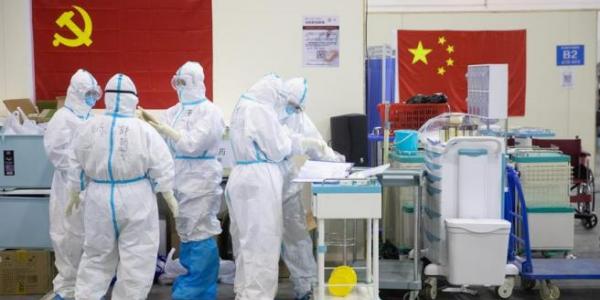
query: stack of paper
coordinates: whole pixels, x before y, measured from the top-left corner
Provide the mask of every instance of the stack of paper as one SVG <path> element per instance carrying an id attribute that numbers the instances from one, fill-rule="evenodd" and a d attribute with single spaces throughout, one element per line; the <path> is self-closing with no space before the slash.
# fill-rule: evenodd
<path id="1" fill-rule="evenodd" d="M 300 170 L 297 177 L 292 181 L 297 182 L 322 182 L 326 180 L 346 178 L 348 175 L 353 165 L 352 163 L 327 162 L 317 161 L 312 161 L 308 160 L 303 166 Z"/>

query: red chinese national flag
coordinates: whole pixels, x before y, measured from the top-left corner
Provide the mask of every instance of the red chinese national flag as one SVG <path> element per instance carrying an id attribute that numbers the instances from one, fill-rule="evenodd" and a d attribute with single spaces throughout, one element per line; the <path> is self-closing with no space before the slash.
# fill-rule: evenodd
<path id="1" fill-rule="evenodd" d="M 32 6 L 36 99 L 53 99 L 57 96 L 65 95 L 71 75 L 79 68 L 87 69 L 95 76 L 102 88 L 111 76 L 119 72 L 129 75 L 136 85 L 141 105 L 146 108 L 166 108 L 177 102 L 177 96 L 169 83 L 177 68 L 189 60 L 199 61 L 204 68 L 207 97 L 212 98 L 212 17 L 211 0 L 187 0 L 175 1 L 153 0 L 104 0 L 100 1 L 66 0 L 34 0 Z"/>
<path id="2" fill-rule="evenodd" d="M 498 31 L 450 31 L 446 30 L 432 31 L 410 30 L 399 30 L 397 34 L 398 44 L 399 94 L 401 100 L 405 100 L 416 94 L 430 94 L 440 92 L 447 94 L 452 111 L 467 112 L 467 84 L 465 75 L 467 71 L 467 66 L 475 64 L 508 64 L 509 78 L 508 104 L 510 116 L 523 116 L 525 112 L 526 66 L 526 30 Z"/>

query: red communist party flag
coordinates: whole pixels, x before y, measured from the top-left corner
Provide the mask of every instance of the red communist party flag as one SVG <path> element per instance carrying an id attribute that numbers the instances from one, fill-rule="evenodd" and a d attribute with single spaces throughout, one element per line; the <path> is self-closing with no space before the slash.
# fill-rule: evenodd
<path id="1" fill-rule="evenodd" d="M 452 111 L 467 112 L 467 84 L 465 75 L 467 71 L 467 66 L 475 64 L 508 64 L 509 78 L 508 104 L 510 116 L 523 116 L 525 112 L 526 68 L 526 30 L 496 31 L 453 31 L 443 30 L 433 31 L 411 30 L 397 30 L 398 49 L 399 93 L 400 99 L 405 100 L 416 94 L 430 94 L 440 92 L 447 94 Z"/>
<path id="2" fill-rule="evenodd" d="M 189 60 L 198 61 L 204 68 L 208 99 L 212 97 L 212 15 L 211 0 L 187 0 L 181 1 L 145 0 L 105 0 L 101 1 L 65 0 L 37 0 L 32 2 L 32 14 L 34 47 L 35 83 L 36 99 L 46 100 L 65 95 L 71 75 L 79 68 L 88 69 L 96 78 L 103 89 L 110 76 L 119 72 L 124 73 L 131 77 L 136 85 L 141 105 L 146 108 L 166 108 L 177 102 L 177 96 L 171 87 L 170 82 L 178 67 Z"/>

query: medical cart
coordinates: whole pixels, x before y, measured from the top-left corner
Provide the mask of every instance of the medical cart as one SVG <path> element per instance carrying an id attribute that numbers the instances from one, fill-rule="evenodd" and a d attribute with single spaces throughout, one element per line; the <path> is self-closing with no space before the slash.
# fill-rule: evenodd
<path id="1" fill-rule="evenodd" d="M 407 185 L 403 184 L 399 186 L 389 185 L 383 185 L 383 205 L 382 228 L 382 241 L 397 248 L 399 254 L 406 254 L 413 248 L 415 215 L 415 197 L 417 197 L 415 189 L 420 189 L 420 180 L 413 185 Z M 389 154 L 390 170 L 402 170 L 411 171 L 416 170 L 419 175 L 423 167 L 424 159 L 424 154 L 422 151 L 410 153 L 405 153 L 393 151 Z M 384 253 L 384 258 L 388 258 Z"/>
<path id="2" fill-rule="evenodd" d="M 558 259 L 544 258 L 536 259 L 532 258 L 532 253 L 528 220 L 527 206 L 520 181 L 515 170 L 510 167 L 507 168 L 508 190 L 506 194 L 505 209 L 505 218 L 513 224 L 510 235 L 509 244 L 509 261 L 512 261 L 520 270 L 521 286 L 527 289 L 533 289 L 537 280 L 541 283 L 539 292 L 541 300 L 556 300 L 560 298 L 560 289 L 555 285 L 551 283 L 551 280 L 557 280 L 572 279 L 581 280 L 600 279 L 600 259 Z M 521 228 L 520 233 L 516 228 Z"/>
<path id="3" fill-rule="evenodd" d="M 421 219 L 419 211 L 421 211 L 421 203 L 423 171 L 419 168 L 411 169 L 400 169 L 392 168 L 387 170 L 382 174 L 378 176 L 382 186 L 385 188 L 413 188 L 412 206 L 413 210 L 412 226 L 409 226 L 413 231 L 411 235 L 412 239 L 412 253 L 420 253 L 420 245 Z M 414 254 L 412 259 L 406 258 L 396 260 L 386 259 L 380 261 L 379 284 L 380 288 L 387 289 L 397 289 L 410 290 L 409 299 L 417 299 L 418 291 L 421 290 L 421 271 L 422 267 L 418 258 L 414 259 Z M 403 220 L 403 224 L 409 225 L 408 220 Z"/>
<path id="4" fill-rule="evenodd" d="M 337 298 L 326 293 L 326 271 L 334 268 L 325 266 L 325 260 L 328 248 L 326 241 L 326 220 L 340 220 L 351 219 L 366 220 L 366 259 L 364 266 L 352 266 L 355 270 L 363 271 L 364 277 L 359 273 L 359 282 L 352 291 L 345 299 L 351 300 L 364 299 L 379 299 L 379 221 L 381 217 L 381 185 L 375 180 L 355 184 L 348 180 L 343 180 L 336 183 L 312 183 L 312 207 L 313 215 L 317 219 L 318 241 L 317 246 L 318 278 L 317 287 L 314 291 L 315 299 L 320 300 Z"/>
<path id="5" fill-rule="evenodd" d="M 48 209 L 50 189 L 53 172 L 53 168 L 46 155 L 43 144 L 43 135 L 0 135 L 0 248 L 17 249 L 21 248 L 34 249 L 48 249 L 52 248 L 49 233 L 49 216 Z"/>

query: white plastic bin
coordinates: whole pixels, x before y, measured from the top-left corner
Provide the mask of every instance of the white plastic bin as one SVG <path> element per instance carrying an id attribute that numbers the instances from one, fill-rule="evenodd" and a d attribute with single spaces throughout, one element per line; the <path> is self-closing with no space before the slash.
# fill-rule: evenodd
<path id="1" fill-rule="evenodd" d="M 532 250 L 572 250 L 574 246 L 574 210 L 569 206 L 556 206 L 552 207 L 527 207 L 529 227 L 529 233 Z"/>
<path id="2" fill-rule="evenodd" d="M 508 240 L 511 224 L 507 221 L 499 219 L 445 219 L 446 225 L 448 253 L 448 280 L 451 284 L 458 285 L 485 285 L 498 286 L 503 284 L 505 276 L 505 268 L 507 260 Z"/>

